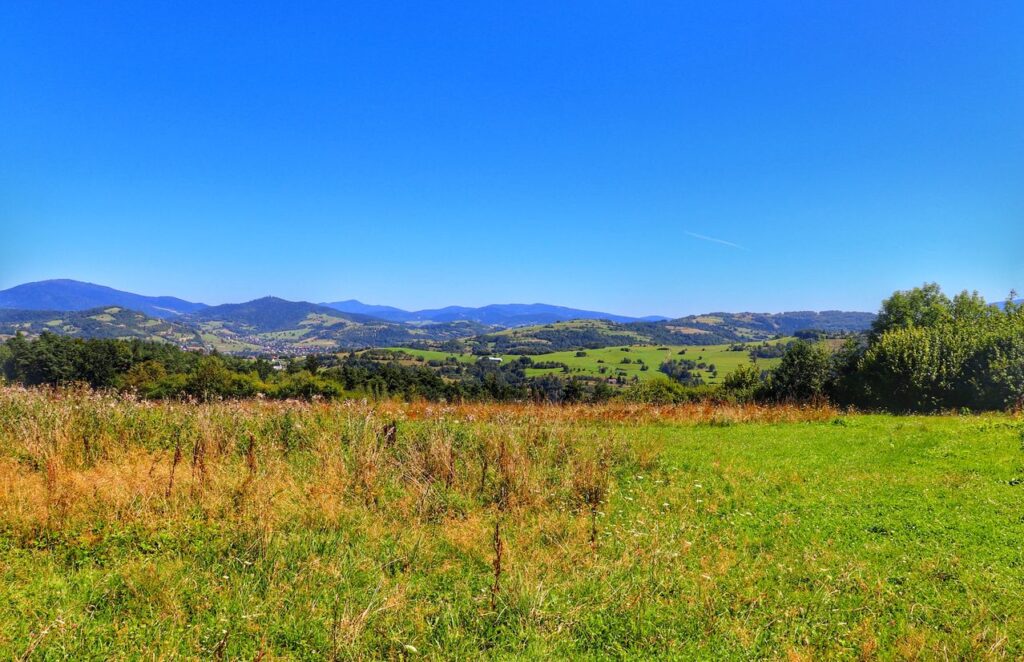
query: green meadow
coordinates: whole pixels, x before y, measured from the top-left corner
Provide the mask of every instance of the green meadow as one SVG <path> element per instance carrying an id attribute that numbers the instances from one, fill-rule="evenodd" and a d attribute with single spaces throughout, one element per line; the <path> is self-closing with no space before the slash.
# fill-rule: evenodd
<path id="1" fill-rule="evenodd" d="M 621 376 L 630 381 L 634 379 L 645 380 L 664 375 L 658 369 L 663 362 L 669 360 L 687 359 L 707 364 L 708 368 L 695 370 L 706 383 L 718 383 L 728 374 L 741 365 L 750 364 L 751 360 L 747 351 L 732 351 L 729 344 L 700 346 L 662 345 L 638 345 L 609 347 L 605 348 L 544 353 L 529 356 L 535 363 L 546 362 L 563 363 L 569 367 L 569 375 L 612 378 Z M 428 360 L 444 361 L 453 358 L 461 362 L 470 363 L 476 362 L 481 357 L 470 354 L 457 354 L 440 351 L 403 348 L 388 348 L 392 351 L 399 351 Z M 527 368 L 527 375 L 562 374 L 563 368 Z M 767 371 L 779 364 L 780 358 L 756 359 L 755 365 Z M 502 361 L 515 361 L 520 355 L 501 355 Z M 746 348 L 756 347 L 762 343 L 747 343 Z M 787 341 L 792 339 L 767 341 L 773 344 Z M 713 375 L 710 370 L 711 365 L 717 369 L 717 375 Z"/>
<path id="2" fill-rule="evenodd" d="M 208 658 L 219 659 L 552 659 L 664 658 L 681 659 L 1021 659 L 1024 651 L 1024 419 L 1007 415 L 910 417 L 843 415 L 827 408 L 593 406 L 298 403 L 147 404 L 85 394 L 70 397 L 10 389 L 0 392 L 0 655 L 12 659 Z"/>

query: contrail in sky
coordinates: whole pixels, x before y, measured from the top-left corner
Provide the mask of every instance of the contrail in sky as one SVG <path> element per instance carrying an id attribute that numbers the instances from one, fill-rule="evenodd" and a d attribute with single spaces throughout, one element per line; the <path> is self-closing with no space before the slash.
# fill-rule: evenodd
<path id="1" fill-rule="evenodd" d="M 750 250 L 745 247 L 735 243 L 721 239 L 716 238 L 688 231 L 684 233 L 696 239 L 715 243 L 738 249 L 746 251 L 746 250 Z"/>

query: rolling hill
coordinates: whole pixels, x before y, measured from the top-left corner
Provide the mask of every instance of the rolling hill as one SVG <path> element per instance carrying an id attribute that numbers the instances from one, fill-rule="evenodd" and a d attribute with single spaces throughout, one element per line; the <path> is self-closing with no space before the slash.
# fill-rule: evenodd
<path id="1" fill-rule="evenodd" d="M 216 323 L 235 332 L 256 333 L 267 333 L 293 329 L 303 325 L 308 325 L 312 319 L 317 318 L 326 325 L 374 322 L 383 321 L 364 315 L 342 313 L 333 309 L 306 302 L 295 302 L 269 296 L 247 302 L 234 304 L 226 304 L 209 307 L 183 317 L 183 319 L 197 323 Z"/>
<path id="2" fill-rule="evenodd" d="M 463 340 L 457 345 L 449 345 L 453 349 L 460 347 L 470 352 L 504 354 L 534 354 L 575 349 L 591 349 L 611 346 L 645 344 L 680 345 L 715 345 L 727 343 L 761 341 L 792 335 L 798 331 L 813 329 L 830 332 L 859 332 L 868 329 L 875 314 L 828 311 L 822 313 L 808 312 L 776 313 L 720 313 L 654 322 L 617 323 L 600 320 L 581 320 L 507 329 Z"/>
<path id="3" fill-rule="evenodd" d="M 393 306 L 365 304 L 355 299 L 321 304 L 319 305 L 347 315 L 361 315 L 393 323 L 436 324 L 459 322 L 472 322 L 488 326 L 510 327 L 552 323 L 577 319 L 602 319 L 621 323 L 663 320 L 668 318 L 653 316 L 640 318 L 546 304 L 496 304 L 478 307 L 451 306 L 434 309 L 407 311 Z M 147 296 L 123 291 L 100 285 L 68 279 L 54 279 L 24 284 L 0 291 L 0 308 L 25 310 L 76 311 L 106 306 L 118 306 L 142 312 L 150 316 L 167 319 L 180 315 L 197 313 L 211 307 L 206 305 L 168 296 Z M 224 304 L 239 307 L 234 309 L 225 309 L 221 306 L 212 306 L 227 314 L 244 314 L 244 304 Z"/>
<path id="4" fill-rule="evenodd" d="M 392 306 L 380 305 L 366 304 L 354 299 L 328 303 L 322 303 L 321 305 L 341 312 L 367 315 L 395 322 L 405 322 L 410 320 L 413 313 Z"/>
<path id="5" fill-rule="evenodd" d="M 685 317 L 659 323 L 670 331 L 699 335 L 710 334 L 728 341 L 761 340 L 777 335 L 791 335 L 798 331 L 812 329 L 828 332 L 859 331 L 867 330 L 876 317 L 875 313 L 835 311 L 797 311 L 780 313 L 731 313 L 719 312 Z"/>
<path id="6" fill-rule="evenodd" d="M 205 304 L 191 302 L 168 296 L 146 296 L 118 290 L 104 286 L 67 279 L 57 279 L 23 284 L 0 291 L 0 309 L 40 310 L 53 311 L 79 311 L 108 306 L 117 306 L 138 311 L 157 318 L 171 318 L 181 314 L 194 312 L 206 307 Z"/>
<path id="7" fill-rule="evenodd" d="M 477 324 L 465 322 L 432 325 L 423 327 L 392 322 L 362 314 L 346 313 L 308 302 L 294 302 L 274 297 L 267 297 L 244 303 L 215 306 L 182 317 L 181 321 L 197 328 L 204 341 L 220 351 L 245 354 L 263 353 L 292 354 L 358 349 L 367 347 L 424 342 L 442 342 L 479 333 L 486 329 Z"/>
<path id="8" fill-rule="evenodd" d="M 140 312 L 115 306 L 79 311 L 52 311 L 0 309 L 0 339 L 21 333 L 32 337 L 46 332 L 85 338 L 112 338 L 135 339 L 171 343 L 187 349 L 202 349 L 206 346 L 195 328 L 179 322 L 152 317 Z"/>

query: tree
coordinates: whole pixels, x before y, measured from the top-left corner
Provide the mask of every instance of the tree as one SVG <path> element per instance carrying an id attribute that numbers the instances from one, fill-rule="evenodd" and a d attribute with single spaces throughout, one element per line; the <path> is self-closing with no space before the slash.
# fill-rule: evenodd
<path id="1" fill-rule="evenodd" d="M 1018 323 L 1024 319 L 1024 314 L 1015 314 L 1024 309 L 1011 310 L 1019 322 L 996 338 L 987 349 L 981 366 L 987 383 L 990 387 L 990 394 L 984 405 L 998 407 L 1013 407 L 1019 410 L 1024 408 L 1024 324 Z"/>
<path id="2" fill-rule="evenodd" d="M 685 388 L 677 382 L 670 381 L 664 378 L 657 378 L 640 382 L 628 388 L 623 394 L 623 399 L 629 402 L 634 402 L 658 405 L 666 405 L 681 402 L 685 397 Z"/>
<path id="3" fill-rule="evenodd" d="M 968 314 L 931 327 L 915 327 L 891 330 L 870 343 L 858 365 L 858 378 L 862 380 L 866 404 L 892 410 L 907 411 L 928 411 L 953 408 L 992 409 L 1016 405 L 1024 396 L 1024 316 L 1015 311 L 1001 312 L 993 307 L 980 316 Z"/>
<path id="4" fill-rule="evenodd" d="M 143 393 L 148 390 L 152 390 L 160 381 L 166 377 L 167 372 L 163 365 L 154 359 L 135 364 L 120 378 L 122 388 Z"/>
<path id="5" fill-rule="evenodd" d="M 950 321 L 972 322 L 976 323 L 999 313 L 998 309 L 988 304 L 978 292 L 969 292 L 965 290 L 950 299 L 943 293 L 939 285 L 932 283 L 905 291 L 897 291 L 889 298 L 883 301 L 880 313 L 872 325 L 871 339 L 877 339 L 890 330 L 913 328 L 931 328 Z"/>
<path id="6" fill-rule="evenodd" d="M 999 314 L 999 310 L 993 306 L 989 305 L 981 295 L 976 291 L 970 293 L 965 290 L 953 297 L 950 306 L 950 311 L 952 319 L 962 322 L 979 323 L 992 316 Z"/>
<path id="7" fill-rule="evenodd" d="M 232 374 L 225 365 L 222 357 L 210 355 L 202 358 L 188 378 L 186 388 L 190 394 L 202 400 L 208 400 L 212 398 L 232 395 Z"/>
<path id="8" fill-rule="evenodd" d="M 310 354 L 305 357 L 303 368 L 308 371 L 312 375 L 316 375 L 320 367 L 321 363 L 319 357 L 314 354 Z"/>
<path id="9" fill-rule="evenodd" d="M 830 360 L 831 366 L 830 370 L 829 383 L 827 387 L 830 399 L 839 404 L 853 405 L 865 402 L 862 373 L 860 371 L 861 361 L 867 346 L 866 339 L 860 335 L 846 339 L 840 348 L 833 353 Z"/>
<path id="10" fill-rule="evenodd" d="M 742 399 L 752 398 L 756 390 L 762 383 L 761 371 L 752 364 L 742 364 L 734 371 L 725 376 L 722 383 L 722 388 L 729 393 Z"/>
<path id="11" fill-rule="evenodd" d="M 13 351 L 8 344 L 16 340 L 12 339 L 6 343 L 0 345 L 0 377 L 5 377 L 8 379 L 13 379 Z"/>
<path id="12" fill-rule="evenodd" d="M 565 387 L 562 396 L 563 402 L 572 403 L 583 402 L 586 397 L 586 390 L 582 381 L 578 379 L 570 379 L 565 383 Z"/>
<path id="13" fill-rule="evenodd" d="M 883 302 L 879 314 L 872 324 L 871 337 L 876 339 L 888 331 L 896 329 L 933 326 L 951 317 L 951 302 L 937 283 L 929 283 L 922 286 L 904 291 L 898 291 Z"/>
<path id="14" fill-rule="evenodd" d="M 798 340 L 789 346 L 780 364 L 770 375 L 768 388 L 773 397 L 778 400 L 789 401 L 807 401 L 824 396 L 830 373 L 830 352 L 823 343 L 812 343 L 802 340 Z"/>
<path id="15" fill-rule="evenodd" d="M 273 364 L 265 358 L 260 357 L 253 362 L 253 368 L 259 376 L 261 380 L 267 380 L 274 372 Z"/>

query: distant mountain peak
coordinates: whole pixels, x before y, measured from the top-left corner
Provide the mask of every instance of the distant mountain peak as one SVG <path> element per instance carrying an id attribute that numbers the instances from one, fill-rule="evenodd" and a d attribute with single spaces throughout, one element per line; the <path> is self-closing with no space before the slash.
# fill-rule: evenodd
<path id="1" fill-rule="evenodd" d="M 146 296 L 118 290 L 103 285 L 62 278 L 22 284 L 0 292 L 0 309 L 79 311 L 110 305 L 120 306 L 145 313 L 154 317 L 166 319 L 180 314 L 193 312 L 205 308 L 205 304 L 191 302 L 168 296 Z"/>

